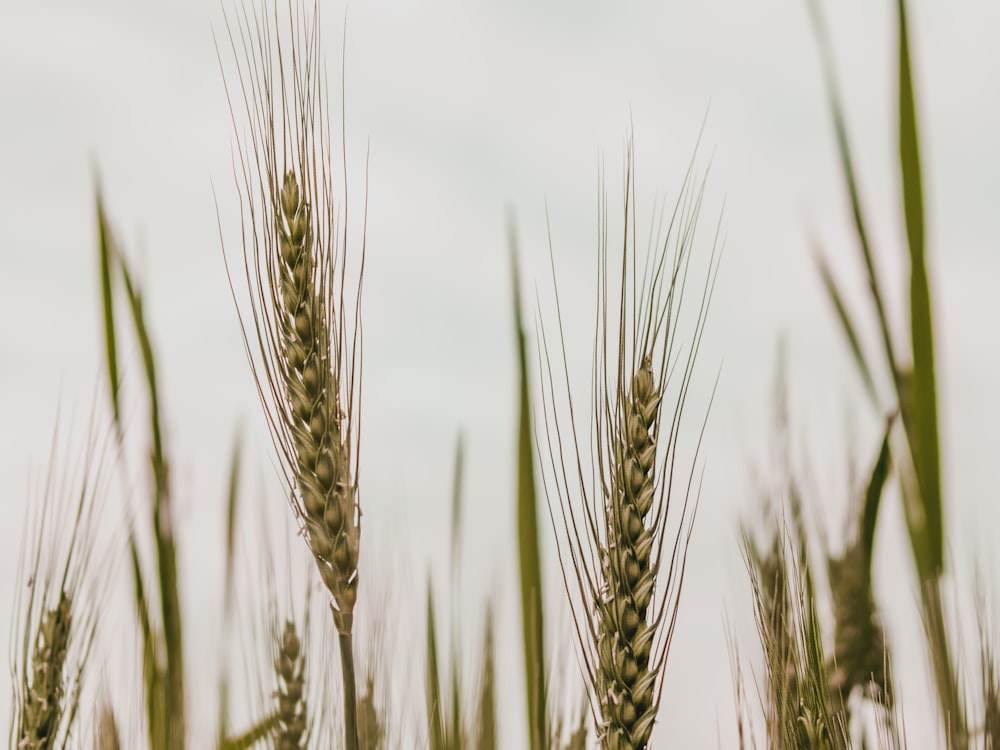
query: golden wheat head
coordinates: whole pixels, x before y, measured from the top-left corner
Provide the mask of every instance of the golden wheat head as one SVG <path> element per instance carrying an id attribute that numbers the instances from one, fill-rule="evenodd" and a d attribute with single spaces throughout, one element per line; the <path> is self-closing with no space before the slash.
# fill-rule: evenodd
<path id="1" fill-rule="evenodd" d="M 545 484 L 553 520 L 559 516 L 560 559 L 577 629 L 600 746 L 612 750 L 632 750 L 646 747 L 656 718 L 665 663 L 676 617 L 692 516 L 693 465 L 685 474 L 681 509 L 669 515 L 677 455 L 678 434 L 704 324 L 714 271 L 711 264 L 691 337 L 682 344 L 677 315 L 684 293 L 701 192 L 689 192 L 690 171 L 667 232 L 655 241 L 642 267 L 635 251 L 632 150 L 629 143 L 626 174 L 625 227 L 618 293 L 609 292 L 609 265 L 605 206 L 601 206 L 599 301 L 593 368 L 591 435 L 579 431 L 571 396 L 560 406 L 549 348 L 543 331 L 543 358 L 548 364 L 545 392 L 545 441 L 549 453 Z M 564 348 L 562 375 L 568 395 L 572 385 Z M 676 531 L 668 532 L 667 517 L 676 515 Z M 677 387 L 667 390 L 672 370 Z M 564 341 L 560 312 L 559 341 Z M 581 446 L 593 446 L 588 457 Z"/>

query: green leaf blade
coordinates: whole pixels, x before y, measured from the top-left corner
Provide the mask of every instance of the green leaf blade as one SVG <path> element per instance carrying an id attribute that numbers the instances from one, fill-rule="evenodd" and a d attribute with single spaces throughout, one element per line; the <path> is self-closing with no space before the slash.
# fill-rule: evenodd
<path id="1" fill-rule="evenodd" d="M 926 547 L 928 558 L 922 563 L 926 575 L 939 575 L 943 568 L 943 515 L 932 308 L 926 262 L 924 203 L 920 152 L 905 6 L 904 0 L 898 0 L 899 46 L 899 151 L 903 205 L 910 260 L 910 323 L 913 358 L 913 378 L 911 398 L 912 418 L 905 420 L 926 521 Z"/>
<path id="2" fill-rule="evenodd" d="M 525 338 L 520 293 L 520 279 L 517 256 L 517 243 L 512 225 L 509 229 L 509 236 L 513 291 L 512 290 L 519 371 L 519 409 L 517 455 L 517 523 L 526 689 L 529 727 L 529 747 L 533 750 L 544 750 L 548 735 L 546 725 L 546 695 L 541 560 L 539 544 L 537 499 L 534 464 L 534 453 L 531 423 L 531 406 Z"/>

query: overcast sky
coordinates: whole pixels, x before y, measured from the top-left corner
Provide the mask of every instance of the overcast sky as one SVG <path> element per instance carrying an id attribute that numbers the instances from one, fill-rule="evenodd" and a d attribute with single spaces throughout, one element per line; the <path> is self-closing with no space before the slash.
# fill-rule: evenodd
<path id="1" fill-rule="evenodd" d="M 362 561 L 389 558 L 392 582 L 368 582 L 421 605 L 429 565 L 444 587 L 452 454 L 459 430 L 467 442 L 462 609 L 471 638 L 493 585 L 501 614 L 505 709 L 518 716 L 513 481 L 516 383 L 505 223 L 512 212 L 519 232 L 525 300 L 550 317 L 546 215 L 570 317 L 568 344 L 585 355 L 590 342 L 599 170 L 603 168 L 616 233 L 625 135 L 634 127 L 640 228 L 650 226 L 657 201 L 674 201 L 703 123 L 697 166 L 709 172 L 698 253 L 707 259 L 720 215 L 726 244 L 691 408 L 703 409 L 717 371 L 722 375 L 703 453 L 707 470 L 657 735 L 684 748 L 736 743 L 727 633 L 734 631 L 742 652 L 755 652 L 745 574 L 736 543 L 738 518 L 756 509 L 769 442 L 778 341 L 787 343 L 792 418 L 812 471 L 817 511 L 838 520 L 846 503 L 848 461 L 866 465 L 880 439 L 818 280 L 808 241 L 818 236 L 860 310 L 864 282 L 851 238 L 816 51 L 803 0 L 676 2 L 358 2 L 347 10 L 345 91 L 348 167 L 353 206 L 362 204 L 366 152 L 369 148 L 362 483 L 365 522 Z M 0 514 L 0 596 L 12 601 L 23 511 L 32 499 L 28 481 L 45 468 L 59 400 L 83 423 L 102 374 L 94 198 L 99 178 L 112 221 L 143 282 L 159 360 L 170 450 L 195 654 L 210 656 L 221 574 L 222 498 L 232 437 L 242 426 L 251 460 L 248 494 L 284 512 L 223 266 L 220 238 L 239 240 L 239 217 L 232 168 L 233 134 L 213 34 L 225 66 L 231 65 L 221 4 L 192 0 L 139 4 L 115 0 L 1 0 L 0 5 Z M 929 261 L 935 303 L 950 544 L 966 571 L 981 561 L 1000 579 L 988 529 L 1000 522 L 995 482 L 1000 366 L 995 330 L 1000 322 L 1000 143 L 1000 5 L 990 0 L 911 3 L 911 23 L 928 204 Z M 846 0 L 827 9 L 865 199 L 897 326 L 902 323 L 906 289 L 894 154 L 894 3 Z M 890 628 L 904 646 L 918 644 L 899 509 L 890 504 L 884 516 L 878 586 L 891 603 Z M 339 91 L 344 5 L 324 3 L 324 38 L 332 87 Z M 554 549 L 546 548 L 553 603 L 560 597 Z M 903 685 L 922 678 L 918 657 L 907 660 Z M 912 717 L 931 704 L 927 691 L 915 690 Z M 553 642 L 571 632 L 552 617 Z M 504 747 L 520 747 L 523 737 L 504 735 Z M 419 649 L 401 654 L 420 670 Z M 141 374 L 133 357 L 125 379 Z M 132 400 L 138 437 L 143 417 Z"/>

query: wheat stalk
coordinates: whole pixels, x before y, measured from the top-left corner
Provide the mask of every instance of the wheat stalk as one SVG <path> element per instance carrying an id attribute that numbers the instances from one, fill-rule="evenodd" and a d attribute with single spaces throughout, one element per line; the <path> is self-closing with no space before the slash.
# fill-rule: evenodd
<path id="1" fill-rule="evenodd" d="M 346 184 L 335 205 L 319 38 L 318 5 L 308 17 L 301 6 L 291 11 L 291 45 L 285 48 L 266 20 L 239 16 L 239 43 L 229 28 L 233 50 L 247 62 L 238 72 L 244 108 L 249 121 L 249 135 L 237 139 L 242 171 L 239 185 L 244 207 L 244 267 L 250 300 L 250 314 L 240 313 L 246 347 L 288 486 L 292 509 L 331 599 L 331 608 L 340 643 L 344 695 L 346 747 L 357 749 L 357 707 L 353 644 L 353 621 L 359 581 L 360 511 L 357 500 L 357 423 L 360 383 L 356 376 L 359 367 L 360 335 L 358 316 L 364 249 L 362 241 L 355 297 L 348 290 Z"/>
<path id="2" fill-rule="evenodd" d="M 601 747 L 612 750 L 647 747 L 659 706 L 663 672 L 675 623 L 693 514 L 690 504 L 694 475 L 691 467 L 674 535 L 668 534 L 667 520 L 676 463 L 678 431 L 703 330 L 714 271 L 711 265 L 691 341 L 680 346 L 676 314 L 683 297 L 702 190 L 690 194 L 691 171 L 665 235 L 656 238 L 643 268 L 636 257 L 632 144 L 627 149 L 624 223 L 619 294 L 610 294 L 606 212 L 602 203 L 598 315 L 593 359 L 592 434 L 587 438 L 578 427 L 571 396 L 563 407 L 557 399 L 552 355 L 543 327 L 542 346 L 548 372 L 543 383 L 544 440 L 548 450 L 545 490 L 559 545 L 559 557 L 582 652 L 582 665 L 591 690 L 591 705 Z M 684 360 L 672 410 L 666 408 L 669 376 L 680 358 Z M 558 327 L 566 394 L 572 391 L 560 310 Z M 592 446 L 591 477 L 587 479 L 583 444 Z"/>

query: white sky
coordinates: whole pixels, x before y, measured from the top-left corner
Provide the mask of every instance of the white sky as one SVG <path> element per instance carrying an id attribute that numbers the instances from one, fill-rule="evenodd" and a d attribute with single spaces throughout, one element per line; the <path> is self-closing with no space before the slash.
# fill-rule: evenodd
<path id="1" fill-rule="evenodd" d="M 612 211 L 620 205 L 623 136 L 634 122 L 642 228 L 658 195 L 672 203 L 707 110 L 699 164 L 711 167 L 699 249 L 707 256 L 723 200 L 726 250 L 699 369 L 707 383 L 723 367 L 704 454 L 708 467 L 657 734 L 684 748 L 735 744 L 727 630 L 734 629 L 744 653 L 755 649 L 744 572 L 736 544 L 737 519 L 757 501 L 756 471 L 766 456 L 778 338 L 787 340 L 793 419 L 814 472 L 818 511 L 836 519 L 845 501 L 847 459 L 867 465 L 878 439 L 814 269 L 807 238 L 821 236 L 841 277 L 860 303 L 863 283 L 851 238 L 812 33 L 802 0 L 602 3 L 590 2 L 384 2 L 354 2 L 348 12 L 346 85 L 349 173 L 359 206 L 366 146 L 370 145 L 362 474 L 365 517 L 363 560 L 387 556 L 398 571 L 385 586 L 421 607 L 429 564 L 445 586 L 449 486 L 455 435 L 467 436 L 464 604 L 470 639 L 492 584 L 501 610 L 504 711 L 519 717 L 512 487 L 516 384 L 505 226 L 507 209 L 517 217 L 527 301 L 548 290 L 546 204 L 563 293 L 576 309 L 569 345 L 589 346 L 598 166 L 604 164 Z M 143 280 L 160 367 L 192 629 L 214 633 L 213 605 L 219 592 L 225 471 L 234 432 L 242 424 L 251 453 L 251 499 L 270 493 L 271 462 L 222 264 L 214 191 L 225 236 L 233 243 L 239 232 L 230 159 L 233 135 L 212 38 L 224 30 L 220 4 L 191 0 L 139 5 L 118 0 L 2 0 L 0 15 L 0 395 L 0 597 L 11 602 L 29 479 L 44 468 L 58 400 L 75 405 L 82 422 L 102 371 L 93 183 L 99 173 L 111 217 Z M 965 570 L 982 561 L 1000 579 L 988 532 L 999 521 L 994 492 L 1000 353 L 990 332 L 999 321 L 1000 98 L 1000 5 L 980 0 L 922 1 L 910 8 L 929 213 L 929 260 L 935 299 L 950 545 Z M 845 0 L 827 9 L 864 192 L 897 323 L 903 320 L 902 232 L 896 200 L 893 4 Z M 898 508 L 886 506 L 878 580 L 901 648 L 917 644 Z M 339 83 L 343 4 L 324 5 L 331 85 Z M 401 638 L 401 655 L 420 671 L 420 635 Z M 910 652 L 902 684 L 923 678 L 920 652 Z M 195 654 L 210 658 L 214 635 L 195 635 Z M 554 603 L 560 595 L 552 546 L 546 550 Z M 930 697 L 918 690 L 909 716 L 918 716 Z M 504 747 L 519 747 L 523 737 L 504 735 Z M 703 385 L 692 403 L 697 411 L 707 400 Z M 140 377 L 135 359 L 125 377 Z"/>

